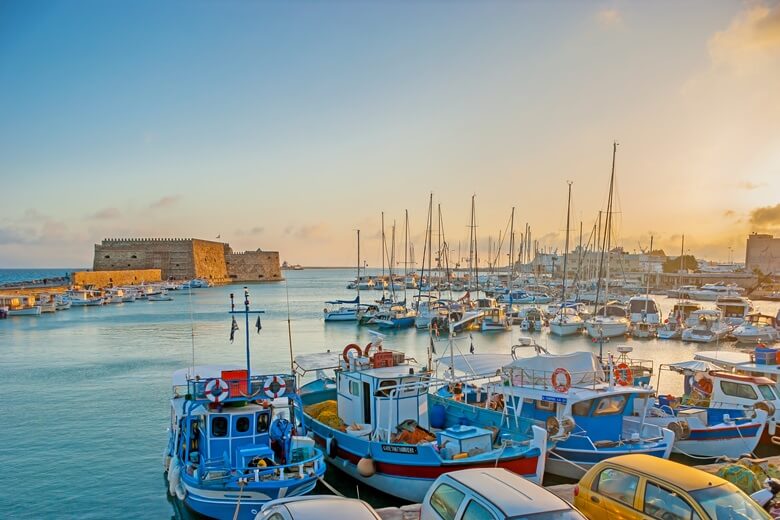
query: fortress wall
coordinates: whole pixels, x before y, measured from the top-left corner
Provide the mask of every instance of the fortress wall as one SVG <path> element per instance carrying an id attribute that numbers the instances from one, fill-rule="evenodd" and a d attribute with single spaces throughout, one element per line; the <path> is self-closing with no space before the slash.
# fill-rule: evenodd
<path id="1" fill-rule="evenodd" d="M 82 286 L 91 285 L 102 288 L 112 285 L 116 286 L 155 282 L 161 281 L 161 271 L 158 269 L 142 269 L 144 270 L 88 271 L 72 272 L 71 279 L 73 284 Z"/>
<path id="2" fill-rule="evenodd" d="M 192 242 L 192 261 L 194 268 L 194 277 L 204 278 L 218 282 L 229 282 L 227 264 L 226 266 L 225 244 L 221 243 L 194 239 Z"/>
<path id="3" fill-rule="evenodd" d="M 228 274 L 231 281 L 238 282 L 248 282 L 279 281 L 283 279 L 282 277 L 279 258 L 279 253 L 275 251 L 263 251 L 259 249 L 255 251 L 239 252 L 228 252 L 225 256 Z"/>

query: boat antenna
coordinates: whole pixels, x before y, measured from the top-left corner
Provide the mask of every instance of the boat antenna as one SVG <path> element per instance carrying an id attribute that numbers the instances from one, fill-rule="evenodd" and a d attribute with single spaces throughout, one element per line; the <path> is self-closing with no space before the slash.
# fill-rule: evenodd
<path id="1" fill-rule="evenodd" d="M 188 294 L 190 315 L 191 335 L 191 343 L 192 365 L 192 372 L 194 375 L 195 369 L 195 332 L 193 311 L 192 290 L 191 283 L 188 283 Z"/>
<path id="2" fill-rule="evenodd" d="M 564 256 L 563 276 L 562 283 L 561 310 L 564 308 L 566 301 L 566 287 L 567 265 L 569 246 L 570 209 L 571 205 L 571 190 L 573 182 L 567 180 L 568 188 L 567 216 L 566 225 L 566 234 Z"/>
<path id="3" fill-rule="evenodd" d="M 245 333 L 246 355 L 247 388 L 251 392 L 250 380 L 251 381 L 250 345 L 249 320 L 250 314 L 262 314 L 266 311 L 260 310 L 250 310 L 249 292 L 246 286 L 244 288 L 244 310 L 235 310 L 234 294 L 230 292 L 230 300 L 231 308 L 229 312 L 231 314 L 244 314 L 245 320 Z"/>
<path id="4" fill-rule="evenodd" d="M 293 346 L 292 342 L 291 329 L 290 304 L 289 295 L 289 281 L 287 277 L 285 277 L 286 300 L 287 308 L 287 317 L 288 339 L 289 348 L 290 360 L 291 373 L 295 374 L 294 363 Z M 358 284 L 359 282 L 359 276 L 358 278 Z"/>

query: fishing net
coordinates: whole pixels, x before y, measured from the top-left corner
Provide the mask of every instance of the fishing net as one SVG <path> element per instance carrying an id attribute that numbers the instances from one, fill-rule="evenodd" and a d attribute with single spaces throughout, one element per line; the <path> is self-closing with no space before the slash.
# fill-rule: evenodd
<path id="1" fill-rule="evenodd" d="M 346 424 L 339 418 L 338 413 L 337 402 L 334 400 L 328 400 L 304 408 L 304 412 L 316 420 L 332 428 L 342 431 L 346 431 Z"/>

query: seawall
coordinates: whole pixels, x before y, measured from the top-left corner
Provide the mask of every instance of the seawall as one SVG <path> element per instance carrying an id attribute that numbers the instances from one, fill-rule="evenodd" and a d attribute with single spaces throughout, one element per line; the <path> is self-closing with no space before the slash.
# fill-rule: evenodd
<path id="1" fill-rule="evenodd" d="M 161 269 L 140 269 L 138 270 L 89 271 L 73 272 L 71 276 L 72 284 L 81 286 L 90 285 L 97 287 L 118 286 L 144 283 L 158 282 L 162 280 Z"/>

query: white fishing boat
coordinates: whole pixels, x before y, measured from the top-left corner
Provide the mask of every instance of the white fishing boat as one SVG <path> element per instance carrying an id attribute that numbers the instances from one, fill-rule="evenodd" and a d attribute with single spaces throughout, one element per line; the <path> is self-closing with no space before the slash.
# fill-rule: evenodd
<path id="1" fill-rule="evenodd" d="M 36 304 L 36 300 L 34 296 L 0 296 L 0 306 L 7 308 L 6 313 L 7 316 L 36 316 L 40 315 L 42 311 L 41 306 Z"/>
<path id="2" fill-rule="evenodd" d="M 104 301 L 103 298 L 94 291 L 85 289 L 72 289 L 65 294 L 70 298 L 72 306 L 76 307 L 85 306 L 98 306 L 103 305 Z"/>
<path id="3" fill-rule="evenodd" d="M 169 295 L 166 290 L 161 290 L 160 292 L 152 293 L 148 295 L 147 300 L 157 302 L 162 301 L 171 301 L 174 299 L 173 296 Z"/>
<path id="4" fill-rule="evenodd" d="M 681 337 L 683 341 L 702 343 L 708 343 L 724 339 L 731 332 L 732 328 L 722 320 L 721 310 L 705 309 L 693 311 L 687 321 L 690 326 L 683 331 Z"/>
<path id="5" fill-rule="evenodd" d="M 754 344 L 760 343 L 769 344 L 776 342 L 780 337 L 780 333 L 775 317 L 761 314 L 749 314 L 744 322 L 733 330 L 732 334 L 739 343 Z"/>
<path id="6" fill-rule="evenodd" d="M 55 299 L 56 311 L 61 311 L 66 310 L 71 308 L 72 303 L 69 297 L 65 294 L 56 294 Z"/>
<path id="7" fill-rule="evenodd" d="M 52 313 L 56 312 L 57 308 L 55 297 L 56 296 L 51 294 L 45 293 L 39 293 L 34 300 L 36 300 L 35 304 L 41 307 L 41 313 Z"/>

